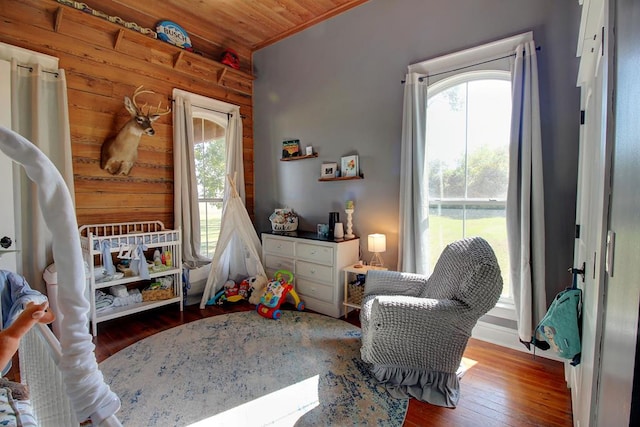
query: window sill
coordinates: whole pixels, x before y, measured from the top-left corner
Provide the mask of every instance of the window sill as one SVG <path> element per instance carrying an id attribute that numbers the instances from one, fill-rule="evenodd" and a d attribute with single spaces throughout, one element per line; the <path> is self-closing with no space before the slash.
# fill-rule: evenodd
<path id="1" fill-rule="evenodd" d="M 512 320 L 517 321 L 515 306 L 512 300 L 504 299 L 500 299 L 494 308 L 490 310 L 487 314 L 488 315 L 500 318 Z"/>

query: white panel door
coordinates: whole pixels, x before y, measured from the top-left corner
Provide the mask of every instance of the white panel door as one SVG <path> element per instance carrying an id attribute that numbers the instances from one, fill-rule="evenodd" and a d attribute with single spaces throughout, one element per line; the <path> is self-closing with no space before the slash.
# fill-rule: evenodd
<path id="1" fill-rule="evenodd" d="M 17 257 L 14 251 L 17 247 L 17 241 L 15 229 L 14 198 L 14 189 L 13 180 L 14 170 L 13 161 L 7 157 L 4 153 L 0 152 L 0 240 L 0 269 L 13 271 L 17 271 Z M 11 96 L 10 85 L 11 65 L 8 61 L 0 60 L 0 125 L 9 128 L 11 127 L 11 111 L 10 104 Z M 11 244 L 8 246 L 9 240 L 11 240 Z"/>
<path id="2" fill-rule="evenodd" d="M 602 41 L 602 34 L 606 34 L 607 11 L 605 6 L 608 0 L 589 0 L 583 4 L 583 23 L 585 42 L 581 59 L 579 81 L 581 88 L 581 101 L 585 124 L 581 127 L 576 215 L 576 222 L 579 226 L 579 235 L 576 239 L 573 268 L 585 268 L 584 281 L 577 282 L 583 293 L 582 320 L 582 349 L 581 362 L 577 367 L 567 366 L 569 382 L 571 387 L 574 425 L 578 427 L 595 426 L 595 411 L 598 393 L 598 374 L 600 367 L 604 304 L 604 254 L 609 193 L 610 157 L 607 144 L 608 92 L 609 66 L 607 40 Z"/>

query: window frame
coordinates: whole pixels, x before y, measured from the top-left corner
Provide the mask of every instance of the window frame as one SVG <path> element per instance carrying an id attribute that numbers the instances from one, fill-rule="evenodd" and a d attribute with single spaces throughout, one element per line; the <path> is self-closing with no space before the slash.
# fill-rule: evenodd
<path id="1" fill-rule="evenodd" d="M 494 79 L 511 81 L 511 70 L 491 68 L 492 59 L 509 61 L 509 57 L 517 45 L 533 38 L 532 31 L 474 48 L 469 49 L 410 65 L 409 72 L 422 74 L 429 82 L 429 76 L 440 75 L 445 73 L 449 75 L 428 85 L 426 102 L 441 92 L 459 84 L 476 80 Z M 501 296 L 496 306 L 487 314 L 504 319 L 516 320 L 515 304 L 512 287 L 510 296 Z M 463 204 L 474 202 L 474 199 L 434 199 L 441 203 L 445 201 Z M 474 68 L 472 64 L 487 64 L 481 68 Z M 506 198 L 498 202 L 503 202 L 506 209 Z M 504 272 L 505 276 L 509 278 L 509 272 Z M 433 205 L 430 197 L 428 205 Z"/>
<path id="2" fill-rule="evenodd" d="M 184 252 L 183 261 L 198 266 L 204 265 L 205 260 L 211 261 L 211 258 L 206 257 L 200 253 L 200 247 L 196 248 L 194 242 L 195 233 L 191 225 L 192 215 L 192 210 L 199 208 L 193 205 L 192 201 L 197 199 L 197 195 L 192 194 L 192 190 L 182 183 L 193 179 L 193 174 L 185 163 L 189 157 L 193 158 L 194 153 L 191 146 L 191 153 L 187 152 L 188 147 L 182 146 L 190 137 L 182 133 L 190 131 L 182 128 L 180 133 L 176 133 L 176 128 L 183 126 L 187 128 L 186 123 L 176 126 L 176 120 L 192 121 L 195 115 L 200 114 L 215 113 L 240 117 L 240 106 L 224 101 L 186 91 L 182 89 L 174 88 L 172 92 L 174 99 L 180 98 L 182 110 L 179 115 L 174 112 L 174 184 L 174 203 L 174 209 L 175 223 L 183 229 L 183 248 L 189 248 Z M 242 170 L 242 164 L 238 165 L 237 154 L 242 150 L 237 148 L 239 140 L 238 130 L 242 136 L 241 130 L 238 126 L 238 119 L 231 119 L 229 124 L 232 128 L 227 134 L 227 138 L 225 142 L 225 152 L 226 174 L 233 174 L 234 169 Z M 241 183 L 236 182 L 237 191 L 244 202 L 244 184 L 243 173 L 240 173 L 238 179 Z M 230 187 L 225 180 L 225 193 L 223 201 L 223 210 L 225 210 Z M 188 205 L 187 214 L 183 214 L 183 205 Z M 230 134 L 233 140 L 227 139 Z"/>
<path id="3" fill-rule="evenodd" d="M 470 82 L 485 80 L 499 80 L 511 83 L 511 73 L 503 70 L 475 70 L 460 73 L 439 81 L 428 86 L 427 95 L 427 104 L 431 98 L 436 96 L 447 90 L 462 84 L 466 84 Z M 435 198 L 429 197 L 428 204 L 428 208 L 437 207 L 438 205 L 457 206 L 463 208 L 467 205 L 493 206 L 506 209 L 506 198 L 471 198 L 467 197 Z M 510 287 L 511 292 L 509 296 L 501 296 L 499 302 L 500 306 L 505 309 L 515 308 L 514 303 L 512 287 Z M 463 235 L 466 228 L 466 215 L 463 215 Z M 465 177 L 467 173 L 468 162 L 465 161 Z M 502 272 L 508 281 L 509 276 L 508 272 Z M 465 158 L 469 154 L 466 146 L 465 148 Z M 515 309 L 512 314 L 515 321 Z M 465 178 L 465 189 L 468 184 Z M 427 147 L 430 145 L 427 140 Z"/>
<path id="4" fill-rule="evenodd" d="M 224 158 L 225 156 L 225 171 L 226 169 L 226 159 L 227 145 L 226 134 L 228 125 L 228 121 L 222 120 L 221 115 L 222 113 L 213 112 L 199 107 L 193 106 L 192 109 L 192 113 L 191 117 L 192 123 L 197 119 L 210 121 L 222 127 L 225 131 L 224 143 L 225 149 Z M 202 203 L 208 204 L 209 203 L 219 203 L 224 207 L 224 189 L 223 192 L 223 196 L 218 198 L 200 198 L 199 194 L 196 194 L 198 205 Z M 201 230 L 200 241 L 201 246 L 199 250 L 202 251 L 209 246 L 208 243 L 208 239 L 203 235 Z M 215 252 L 215 247 L 213 252 L 209 257 L 209 252 L 201 253 L 202 256 L 212 259 Z M 198 176 L 198 166 L 196 163 L 195 168 L 196 180 Z M 205 229 L 208 229 L 208 222 L 206 222 Z M 196 148 L 195 145 L 193 148 L 195 153 Z M 202 224 L 202 216 L 200 220 Z M 204 140 L 202 143 L 206 143 Z M 194 140 L 194 145 L 196 144 Z"/>

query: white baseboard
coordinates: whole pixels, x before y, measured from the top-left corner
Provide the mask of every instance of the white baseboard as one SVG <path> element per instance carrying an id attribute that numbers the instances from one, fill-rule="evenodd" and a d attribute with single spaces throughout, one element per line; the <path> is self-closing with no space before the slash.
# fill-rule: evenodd
<path id="1" fill-rule="evenodd" d="M 516 330 L 497 325 L 492 324 L 485 322 L 479 321 L 472 331 L 472 337 L 480 340 L 504 347 L 516 350 L 533 355 L 533 350 L 529 350 L 520 342 L 518 334 Z M 536 349 L 535 355 L 564 363 L 566 361 L 546 351 Z"/>

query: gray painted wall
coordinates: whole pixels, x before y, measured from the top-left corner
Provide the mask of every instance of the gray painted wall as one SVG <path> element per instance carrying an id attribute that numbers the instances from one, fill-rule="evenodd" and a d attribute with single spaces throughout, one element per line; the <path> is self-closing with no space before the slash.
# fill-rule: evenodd
<path id="1" fill-rule="evenodd" d="M 541 50 L 538 55 L 540 80 L 546 214 L 548 299 L 571 280 L 566 271 L 572 264 L 579 126 L 579 91 L 575 85 L 578 61 L 575 56 L 579 21 L 579 9 L 577 1 L 473 0 L 372 0 L 360 6 L 255 53 L 254 112 L 256 228 L 260 231 L 271 228 L 268 217 L 275 208 L 291 207 L 300 215 L 300 229 L 314 230 L 317 223 L 328 221 L 328 212 L 338 210 L 345 221 L 344 202 L 351 199 L 355 201 L 354 232 L 362 237 L 360 246 L 365 261 L 372 255 L 366 251 L 366 234 L 377 232 L 387 234 L 387 252 L 383 255 L 386 265 L 396 268 L 397 250 L 400 149 L 403 88 L 401 82 L 409 64 L 531 30 Z M 359 154 L 363 180 L 318 182 L 322 161 L 336 161 L 348 154 Z M 312 145 L 319 158 L 288 162 L 280 162 L 282 140 L 299 138 L 302 146 Z"/>

